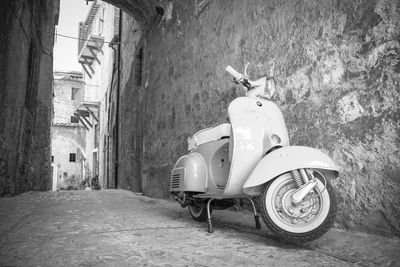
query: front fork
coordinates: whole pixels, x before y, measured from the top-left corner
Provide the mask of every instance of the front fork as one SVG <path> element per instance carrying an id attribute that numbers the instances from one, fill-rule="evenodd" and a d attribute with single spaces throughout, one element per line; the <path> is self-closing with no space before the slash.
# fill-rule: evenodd
<path id="1" fill-rule="evenodd" d="M 291 200 L 294 206 L 298 205 L 303 201 L 304 197 L 308 195 L 314 188 L 317 184 L 317 180 L 314 176 L 312 170 L 304 169 L 297 169 L 291 171 L 292 176 L 297 188 L 297 189 L 293 194 L 291 197 Z"/>

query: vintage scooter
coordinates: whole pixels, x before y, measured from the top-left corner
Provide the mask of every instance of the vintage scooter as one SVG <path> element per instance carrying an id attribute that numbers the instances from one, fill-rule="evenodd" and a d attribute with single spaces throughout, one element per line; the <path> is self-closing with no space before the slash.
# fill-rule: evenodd
<path id="1" fill-rule="evenodd" d="M 246 96 L 237 98 L 231 102 L 228 108 L 230 123 L 225 123 L 215 127 L 201 130 L 188 139 L 188 154 L 179 158 L 172 171 L 170 183 L 170 191 L 182 207 L 188 207 L 192 218 L 197 221 L 208 221 L 208 232 L 213 233 L 211 217 L 212 210 L 228 208 L 233 205 L 235 198 L 245 198 L 249 200 L 254 212 L 256 228 L 260 229 L 257 208 L 261 213 L 264 222 L 273 233 L 286 240 L 304 242 L 316 239 L 326 233 L 333 223 L 337 208 L 336 196 L 329 180 L 338 177 L 338 169 L 330 158 L 319 150 L 302 146 L 289 146 L 288 134 L 282 113 L 272 99 L 275 89 L 273 77 L 265 77 L 255 81 L 248 80 L 247 64 L 243 75 L 228 65 L 225 70 L 232 75 L 235 81 L 243 86 L 247 91 Z"/>

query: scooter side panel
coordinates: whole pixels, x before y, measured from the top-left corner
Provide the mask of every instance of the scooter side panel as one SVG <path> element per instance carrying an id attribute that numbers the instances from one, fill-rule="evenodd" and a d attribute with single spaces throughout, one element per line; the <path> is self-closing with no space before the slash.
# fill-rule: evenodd
<path id="1" fill-rule="evenodd" d="M 190 154 L 183 156 L 178 160 L 173 169 L 171 174 L 170 187 L 170 192 L 206 192 L 207 170 L 204 160 L 200 154 L 196 153 L 190 153 Z"/>
<path id="2" fill-rule="evenodd" d="M 338 176 L 338 168 L 331 159 L 331 158 L 322 152 L 316 149 L 302 146 L 288 146 L 276 150 L 263 157 L 253 170 L 246 181 L 243 186 L 243 191 L 248 194 L 253 191 L 252 188 L 259 186 L 286 172 L 296 169 L 303 168 L 319 169 L 333 171 L 336 177 Z"/>
<path id="3" fill-rule="evenodd" d="M 224 139 L 211 142 L 205 143 L 199 146 L 194 152 L 199 153 L 203 158 L 207 168 L 208 179 L 204 175 L 204 179 L 207 179 L 206 183 L 206 187 L 207 192 L 215 192 L 224 189 L 227 182 L 230 168 L 230 163 L 228 157 L 229 138 Z"/>

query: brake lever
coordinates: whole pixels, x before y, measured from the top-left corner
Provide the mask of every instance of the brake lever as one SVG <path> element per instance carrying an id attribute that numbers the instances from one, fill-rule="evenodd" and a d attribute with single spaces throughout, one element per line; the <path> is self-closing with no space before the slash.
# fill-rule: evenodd
<path id="1" fill-rule="evenodd" d="M 245 65 L 244 74 L 246 77 L 247 79 L 249 76 L 247 73 L 247 69 L 249 65 L 249 63 L 248 61 Z"/>
<path id="2" fill-rule="evenodd" d="M 254 87 L 249 83 L 248 79 L 242 79 L 244 80 L 240 83 L 245 87 L 246 87 L 248 91 L 252 89 Z"/>
<path id="3" fill-rule="evenodd" d="M 239 84 L 247 88 L 247 90 L 248 92 L 251 88 L 252 90 L 252 87 L 248 80 L 247 79 L 243 79 L 243 78 L 239 81 L 235 78 L 233 78 L 233 81 L 235 84 Z"/>

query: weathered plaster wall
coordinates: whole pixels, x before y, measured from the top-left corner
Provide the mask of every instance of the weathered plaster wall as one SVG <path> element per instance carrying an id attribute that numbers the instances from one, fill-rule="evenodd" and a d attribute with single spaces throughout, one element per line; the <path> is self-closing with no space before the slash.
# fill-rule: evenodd
<path id="1" fill-rule="evenodd" d="M 78 188 L 80 183 L 84 178 L 84 166 L 87 166 L 86 155 L 86 129 L 79 123 L 71 123 L 71 116 L 73 116 L 79 102 L 83 100 L 84 86 L 82 78 L 82 73 L 72 71 L 68 72 L 64 71 L 56 71 L 54 75 L 54 86 L 53 90 L 54 98 L 53 102 L 54 106 L 54 116 L 51 131 L 51 154 L 54 160 L 53 163 L 57 167 L 53 169 L 57 172 L 57 189 L 64 188 L 71 186 Z M 76 153 L 76 162 L 69 162 L 70 153 Z M 76 88 L 77 90 L 72 98 L 72 88 Z"/>
<path id="2" fill-rule="evenodd" d="M 94 16 L 89 28 L 91 35 L 103 37 L 105 42 L 102 44 L 101 51 L 96 55 L 99 61 L 94 60 L 91 66 L 86 68 L 88 69 L 90 76 L 84 71 L 85 88 L 84 101 L 95 102 L 100 106 L 90 107 L 100 121 L 98 123 L 91 115 L 89 119 L 93 125 L 87 133 L 86 148 L 87 161 L 89 165 L 90 172 L 90 176 L 93 177 L 98 173 L 99 183 L 102 188 L 106 187 L 107 181 L 107 169 L 106 162 L 107 152 L 106 147 L 108 136 L 108 116 L 107 112 L 109 107 L 109 100 L 107 92 L 112 87 L 111 83 L 116 81 L 112 78 L 114 67 L 114 50 L 116 45 L 110 44 L 111 39 L 115 41 L 114 37 L 118 31 L 115 24 L 115 18 L 119 13 L 119 9 L 108 3 L 102 1 L 98 1 L 99 8 Z M 95 131 L 95 123 L 99 129 L 97 133 Z M 98 145 L 94 141 L 98 139 Z M 95 137 L 97 134 L 97 139 Z"/>
<path id="3" fill-rule="evenodd" d="M 85 147 L 86 145 L 86 130 L 81 126 L 75 126 L 71 124 L 58 124 L 52 126 L 52 155 L 54 158 L 54 163 L 57 167 L 58 174 L 57 175 L 57 188 L 64 187 L 68 187 L 69 185 L 78 187 L 80 182 L 83 180 L 83 167 L 86 163 Z M 69 153 L 76 153 L 76 162 L 69 162 Z"/>
<path id="4" fill-rule="evenodd" d="M 18 30 L 20 26 L 14 14 L 10 10 L 15 11 L 16 8 L 11 1 L 4 3 L 4 8 L 0 9 L 0 15 L 1 21 L 0 27 L 3 29 L 11 29 L 8 31 L 4 31 L 4 38 L 0 38 L 1 48 L 1 61 L 2 71 L 1 75 L 0 106 L 0 172 L 0 195 L 13 194 L 16 190 L 16 174 L 18 146 L 18 141 L 21 119 L 22 108 L 24 101 L 26 81 L 23 79 L 13 79 L 10 76 L 10 67 L 14 72 L 16 77 L 26 77 L 27 73 L 27 69 L 21 67 L 17 68 L 15 62 L 19 62 L 19 66 L 26 66 L 28 57 L 27 53 L 20 53 L 20 51 L 29 51 L 29 41 L 22 31 Z M 10 43 L 15 43 L 15 50 L 10 52 L 9 48 Z M 26 19 L 27 15 L 23 16 L 20 17 Z"/>
<path id="5" fill-rule="evenodd" d="M 53 99 L 52 91 L 53 81 L 53 58 L 54 36 L 54 31 L 57 17 L 54 12 L 58 12 L 59 0 L 42 0 L 39 5 L 35 0 L 34 10 L 40 16 L 35 16 L 33 25 L 41 30 L 38 34 L 40 49 L 42 56 L 38 70 L 38 87 L 36 113 L 36 118 L 34 128 L 34 140 L 32 150 L 32 179 L 33 185 L 32 189 L 37 190 L 50 190 L 52 187 L 52 177 L 50 157 L 51 157 L 51 126 L 53 111 L 53 107 L 52 103 Z"/>
<path id="6" fill-rule="evenodd" d="M 231 78 L 223 69 L 229 64 L 242 71 L 245 62 L 250 62 L 249 72 L 254 79 L 266 73 L 274 61 L 277 84 L 276 100 L 283 110 L 293 145 L 304 145 L 319 148 L 331 156 L 341 170 L 340 178 L 333 182 L 338 193 L 339 205 L 338 224 L 344 227 L 400 235 L 400 142 L 399 138 L 400 52 L 400 1 L 376 0 L 300 1 L 202 1 L 202 6 L 196 6 L 197 1 L 173 1 L 172 15 L 170 20 L 165 17 L 149 32 L 145 34 L 145 65 L 142 90 L 143 95 L 132 87 L 132 81 L 124 82 L 125 90 L 121 104 L 121 110 L 133 109 L 139 111 L 120 119 L 131 121 L 121 135 L 138 136 L 137 117 L 142 115 L 144 122 L 144 141 L 142 145 L 143 162 L 141 168 L 144 194 L 156 196 L 167 196 L 170 170 L 179 156 L 186 152 L 186 138 L 199 129 L 225 122 L 227 118 L 226 109 L 230 101 L 244 92 L 231 82 Z M 127 148 L 123 155 L 127 163 L 131 162 L 135 150 Z M 134 71 L 124 64 L 123 73 L 129 77 Z M 120 168 L 131 173 L 131 168 L 121 163 Z"/>
<path id="7" fill-rule="evenodd" d="M 98 70 L 98 74 L 101 78 L 101 86 L 98 90 L 100 94 L 98 100 L 100 102 L 99 117 L 100 122 L 98 155 L 99 165 L 99 183 L 102 188 L 106 187 L 108 176 L 106 167 L 107 153 L 105 140 L 107 140 L 109 131 L 108 126 L 108 115 L 107 111 L 109 98 L 107 91 L 111 89 L 112 85 L 116 78 L 112 78 L 114 69 L 114 54 L 115 44 L 111 48 L 108 43 L 105 43 L 103 47 L 103 54 L 100 55 L 101 65 Z M 104 36 L 105 40 L 112 40 L 118 31 L 117 25 L 115 25 L 115 17 L 119 16 L 119 11 L 120 10 L 109 4 L 105 3 L 103 7 L 105 11 L 104 18 L 104 28 L 102 36 Z"/>
<path id="8" fill-rule="evenodd" d="M 143 127 L 140 121 L 142 114 L 142 95 L 143 91 L 137 80 L 138 78 L 135 74 L 135 65 L 139 49 L 144 46 L 144 43 L 139 41 L 142 35 L 142 29 L 140 25 L 136 20 L 124 13 L 123 16 L 121 40 L 123 43 L 121 49 L 121 65 L 122 71 L 121 75 L 120 106 L 120 135 L 119 142 L 120 146 L 119 151 L 118 187 L 125 188 L 138 192 L 142 192 L 142 183 L 140 166 L 142 153 L 140 153 L 141 146 L 142 132 Z"/>
<path id="9" fill-rule="evenodd" d="M 7 0 L 2 2 L 0 10 L 0 25 L 1 29 L 0 53 L 1 57 L 0 66 L 1 89 L 0 96 L 0 195 L 7 195 L 19 193 L 32 189 L 45 190 L 51 188 L 50 165 L 50 127 L 52 112 L 52 60 L 53 35 L 58 9 L 58 0 L 28 1 L 11 1 Z"/>
<path id="10" fill-rule="evenodd" d="M 84 84 L 82 80 L 74 80 L 66 78 L 57 78 L 57 76 L 54 80 L 54 97 L 53 101 L 54 107 L 54 114 L 53 123 L 71 123 L 71 116 L 74 116 L 74 113 L 79 100 L 83 99 Z M 76 100 L 72 100 L 72 88 L 79 89 L 76 95 Z"/>

